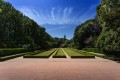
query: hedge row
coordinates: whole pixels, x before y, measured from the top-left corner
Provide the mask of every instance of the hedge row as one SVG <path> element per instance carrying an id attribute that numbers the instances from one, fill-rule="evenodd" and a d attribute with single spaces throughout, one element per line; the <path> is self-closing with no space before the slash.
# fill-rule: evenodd
<path id="1" fill-rule="evenodd" d="M 103 51 L 97 48 L 84 48 L 83 50 L 90 52 L 101 53 L 103 53 Z"/>
<path id="2" fill-rule="evenodd" d="M 71 56 L 71 58 L 95 58 L 95 56 Z"/>
<path id="3" fill-rule="evenodd" d="M 108 51 L 104 50 L 102 51 L 97 48 L 84 48 L 83 50 L 90 52 L 101 53 L 106 54 L 103 56 L 95 54 L 93 55 L 100 57 L 112 60 L 116 61 L 120 61 L 120 51 Z"/>
<path id="4" fill-rule="evenodd" d="M 34 51 L 29 54 L 25 55 L 26 56 L 30 56 L 38 54 L 43 52 L 45 50 L 37 50 L 35 51 Z"/>
<path id="5" fill-rule="evenodd" d="M 113 55 L 120 58 L 120 51 L 108 51 L 104 50 L 103 52 L 107 55 Z"/>
<path id="6" fill-rule="evenodd" d="M 0 57 L 6 57 L 4 56 L 14 55 L 20 53 L 24 53 L 28 51 L 28 49 L 20 48 L 7 48 L 9 49 L 6 48 L 4 49 L 0 49 Z"/>
<path id="7" fill-rule="evenodd" d="M 57 56 L 53 56 L 53 58 L 66 58 L 66 56 L 62 56 L 56 55 Z"/>
<path id="8" fill-rule="evenodd" d="M 0 61 L 4 61 L 12 59 L 18 57 L 28 54 L 30 53 L 28 52 L 24 53 L 18 54 L 8 56 L 2 57 L 0 57 Z"/>

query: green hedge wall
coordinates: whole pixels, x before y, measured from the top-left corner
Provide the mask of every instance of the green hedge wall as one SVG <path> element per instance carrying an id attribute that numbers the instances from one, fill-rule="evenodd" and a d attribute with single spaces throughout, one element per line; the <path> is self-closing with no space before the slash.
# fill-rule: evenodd
<path id="1" fill-rule="evenodd" d="M 30 53 L 27 52 L 25 53 L 17 54 L 8 56 L 2 57 L 0 57 L 0 62 L 3 61 L 9 60 L 15 58 L 28 54 Z"/>
<path id="2" fill-rule="evenodd" d="M 28 51 L 28 49 L 20 48 L 6 48 L 4 49 L 0 49 L 0 57 L 6 57 L 4 56 L 14 55 L 19 53 L 23 53 Z"/>
<path id="3" fill-rule="evenodd" d="M 97 48 L 84 48 L 83 50 L 90 52 L 101 53 L 103 53 L 103 51 Z"/>

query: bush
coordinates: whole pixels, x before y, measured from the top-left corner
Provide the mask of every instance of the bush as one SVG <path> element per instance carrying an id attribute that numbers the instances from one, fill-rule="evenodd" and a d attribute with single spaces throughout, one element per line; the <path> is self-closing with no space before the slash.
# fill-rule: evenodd
<path id="1" fill-rule="evenodd" d="M 120 51 L 108 51 L 104 50 L 104 53 L 107 55 L 116 56 L 114 57 L 119 57 L 120 59 Z"/>
<path id="2" fill-rule="evenodd" d="M 5 49 L 0 49 L 0 57 L 3 57 L 11 55 L 15 55 L 15 54 L 27 52 L 29 50 L 22 48 L 3 48 Z"/>
<path id="3" fill-rule="evenodd" d="M 30 54 L 28 52 L 26 53 L 24 53 L 12 55 L 4 57 L 0 57 L 0 61 L 4 61 L 12 59 L 18 57 L 28 54 Z"/>
<path id="4" fill-rule="evenodd" d="M 97 48 L 84 48 L 83 50 L 90 52 L 101 53 L 103 53 L 103 51 Z"/>

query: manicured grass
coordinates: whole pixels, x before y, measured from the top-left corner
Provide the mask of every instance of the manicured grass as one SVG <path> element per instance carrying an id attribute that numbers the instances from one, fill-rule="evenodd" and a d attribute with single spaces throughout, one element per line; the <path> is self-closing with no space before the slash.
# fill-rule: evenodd
<path id="1" fill-rule="evenodd" d="M 120 61 L 120 59 L 115 57 L 116 56 L 107 55 L 99 53 L 89 52 L 87 52 L 95 56 L 107 59 L 115 61 Z"/>
<path id="2" fill-rule="evenodd" d="M 70 49 L 64 48 L 65 52 L 72 58 L 95 58 L 95 56 L 88 53 L 84 54 L 85 53 L 81 51 L 79 52 L 74 51 Z"/>
<path id="3" fill-rule="evenodd" d="M 41 52 L 43 52 L 43 50 L 35 50 L 37 51 L 29 52 L 21 53 L 10 55 L 2 57 L 0 57 L 0 61 L 4 61 L 8 60 L 22 56 L 28 56 L 37 54 Z M 7 49 L 7 48 L 3 50 L 11 50 L 11 48 Z M 18 50 L 21 49 L 23 48 L 18 48 Z M 14 49 L 15 49 L 15 48 L 14 47 Z"/>
<path id="4" fill-rule="evenodd" d="M 74 49 L 70 49 L 72 50 L 79 53 L 80 54 L 87 56 L 95 56 L 95 55 L 89 52 L 81 50 Z"/>
<path id="5" fill-rule="evenodd" d="M 87 55 L 90 56 L 88 55 L 93 56 L 104 57 L 106 55 L 99 53 L 90 52 L 82 50 L 81 50 L 70 48 L 68 48 L 74 51 L 84 55 Z"/>
<path id="6" fill-rule="evenodd" d="M 118 58 L 114 56 L 110 55 L 106 55 L 101 53 L 89 52 L 90 51 L 79 50 L 71 48 L 68 49 L 70 49 L 81 54 L 83 54 L 87 56 L 95 56 L 107 59 L 115 61 L 120 61 L 120 58 Z"/>
<path id="7" fill-rule="evenodd" d="M 51 49 L 51 50 L 40 53 L 33 55 L 26 55 L 22 57 L 26 58 L 48 58 L 58 49 Z"/>
<path id="8" fill-rule="evenodd" d="M 53 58 L 66 58 L 66 56 L 61 48 L 59 48 L 57 52 L 53 55 Z"/>
<path id="9" fill-rule="evenodd" d="M 38 54 L 44 52 L 44 50 L 35 50 L 37 51 L 29 52 L 31 53 L 24 55 L 26 56 L 30 56 Z"/>

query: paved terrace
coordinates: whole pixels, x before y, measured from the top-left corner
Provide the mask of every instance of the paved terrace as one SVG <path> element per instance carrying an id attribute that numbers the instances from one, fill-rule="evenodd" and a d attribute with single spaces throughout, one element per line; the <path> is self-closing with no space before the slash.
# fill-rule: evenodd
<path id="1" fill-rule="evenodd" d="M 120 80 L 120 63 L 116 63 L 116 62 L 105 59 L 100 58 L 96 57 L 96 59 L 72 59 L 68 58 L 64 59 L 55 59 L 51 58 L 47 59 L 23 59 L 22 57 L 18 57 L 20 58 L 17 58 L 3 62 L 0 62 L 0 80 Z"/>

